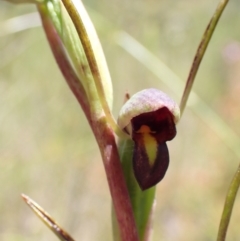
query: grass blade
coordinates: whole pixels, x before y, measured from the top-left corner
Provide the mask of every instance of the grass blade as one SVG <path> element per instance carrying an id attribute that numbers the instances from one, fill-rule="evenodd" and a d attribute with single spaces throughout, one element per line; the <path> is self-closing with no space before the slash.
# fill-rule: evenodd
<path id="1" fill-rule="evenodd" d="M 240 166 L 239 164 L 237 171 L 234 176 L 229 188 L 226 198 L 225 202 L 221 219 L 218 234 L 217 241 L 224 241 L 226 237 L 227 231 L 229 224 L 233 208 L 237 193 L 239 188 L 240 182 Z"/>
<path id="2" fill-rule="evenodd" d="M 49 229 L 51 229 L 54 234 L 62 241 L 74 241 L 74 239 L 56 223 L 50 215 L 46 212 L 35 202 L 27 196 L 25 194 L 21 194 L 23 199 L 26 203 L 40 219 Z"/>
<path id="3" fill-rule="evenodd" d="M 228 2 L 228 0 L 224 0 L 219 3 L 219 4 L 204 33 L 202 39 L 200 43 L 193 61 L 191 69 L 188 77 L 182 97 L 180 105 L 180 111 L 181 115 L 182 115 L 186 105 L 190 93 L 198 70 L 202 60 L 212 36 L 215 29 L 223 11 L 225 8 Z"/>

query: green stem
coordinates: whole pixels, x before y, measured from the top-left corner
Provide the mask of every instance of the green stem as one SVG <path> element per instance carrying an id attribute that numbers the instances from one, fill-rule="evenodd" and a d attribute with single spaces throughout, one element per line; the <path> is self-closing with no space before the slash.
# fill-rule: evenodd
<path id="1" fill-rule="evenodd" d="M 226 237 L 227 231 L 229 224 L 234 204 L 239 187 L 240 183 L 240 166 L 239 164 L 237 171 L 234 176 L 229 188 L 226 198 L 225 202 L 221 219 L 218 233 L 217 240 L 218 241 L 224 241 Z"/>
<path id="2" fill-rule="evenodd" d="M 183 93 L 180 105 L 180 111 L 182 117 L 182 115 L 184 110 L 191 91 L 196 75 L 204 55 L 213 33 L 215 29 L 220 17 L 228 2 L 228 0 L 222 0 L 217 7 L 214 14 L 209 23 L 205 31 L 194 58 L 188 78 L 185 86 L 184 93 Z"/>
<path id="3" fill-rule="evenodd" d="M 134 145 L 132 140 L 119 140 L 118 147 L 122 164 L 123 170 L 129 193 L 132 205 L 135 220 L 137 227 L 139 238 L 142 241 L 148 241 L 150 236 L 152 227 L 151 222 L 152 211 L 154 199 L 155 199 L 155 195 L 156 187 L 153 187 L 147 190 L 143 191 L 140 188 L 136 180 L 133 172 L 132 161 L 133 151 Z M 117 231 L 117 226 L 113 228 Z M 116 241 L 117 239 L 113 239 Z"/>
<path id="4" fill-rule="evenodd" d="M 106 123 L 106 119 L 102 117 L 95 120 L 93 118 L 93 130 L 101 152 L 104 165 L 112 198 L 114 209 L 115 212 L 120 234 L 120 240 L 125 241 L 138 241 L 138 235 L 136 225 L 134 218 L 133 211 L 128 192 L 118 152 L 113 131 L 109 127 Z"/>

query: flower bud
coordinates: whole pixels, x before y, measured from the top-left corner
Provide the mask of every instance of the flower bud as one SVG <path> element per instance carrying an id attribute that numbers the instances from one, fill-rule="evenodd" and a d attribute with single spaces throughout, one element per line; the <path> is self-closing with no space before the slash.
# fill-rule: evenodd
<path id="1" fill-rule="evenodd" d="M 167 95 L 161 91 L 152 88 L 150 89 L 146 89 L 139 92 L 132 96 L 124 105 L 120 111 L 118 122 L 120 128 L 130 135 L 134 142 L 133 163 L 133 170 L 137 181 L 142 190 L 147 189 L 155 185 L 160 181 L 161 181 L 165 174 L 169 164 L 169 155 L 166 143 L 174 138 L 176 134 L 176 127 L 175 125 L 179 119 L 180 115 L 180 111 L 178 105 Z"/>

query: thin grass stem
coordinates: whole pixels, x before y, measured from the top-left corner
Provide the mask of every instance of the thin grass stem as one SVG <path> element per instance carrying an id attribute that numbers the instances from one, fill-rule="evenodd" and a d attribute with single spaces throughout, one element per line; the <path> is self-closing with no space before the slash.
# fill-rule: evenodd
<path id="1" fill-rule="evenodd" d="M 22 197 L 25 202 L 31 209 L 39 218 L 61 241 L 74 241 L 74 239 L 62 228 L 57 224 L 55 220 L 34 201 L 27 196 L 23 194 L 22 193 Z"/>
<path id="2" fill-rule="evenodd" d="M 228 190 L 228 192 L 226 197 L 224 206 L 222 214 L 219 228 L 218 232 L 217 241 L 225 241 L 226 236 L 233 208 L 237 193 L 239 188 L 240 182 L 240 164 L 235 174 Z"/>
<path id="3" fill-rule="evenodd" d="M 222 13 L 226 6 L 228 2 L 228 0 L 222 0 L 217 7 L 214 14 L 209 23 L 204 33 L 201 41 L 199 45 L 192 64 L 191 68 L 185 87 L 180 104 L 180 109 L 181 117 L 183 113 L 188 99 L 195 79 L 198 70 L 202 60 L 212 36 L 218 22 L 222 14 Z"/>

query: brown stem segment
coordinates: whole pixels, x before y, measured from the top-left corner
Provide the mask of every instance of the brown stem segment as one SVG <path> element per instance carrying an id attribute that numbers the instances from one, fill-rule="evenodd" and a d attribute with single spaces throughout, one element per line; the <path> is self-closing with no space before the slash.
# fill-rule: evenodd
<path id="1" fill-rule="evenodd" d="M 135 241 L 139 240 L 136 227 L 129 195 L 127 189 L 119 156 L 113 132 L 106 124 L 104 119 L 95 120 L 98 127 L 94 131 L 101 153 L 106 173 L 111 194 L 114 208 L 118 222 L 121 238 L 122 241 Z"/>

